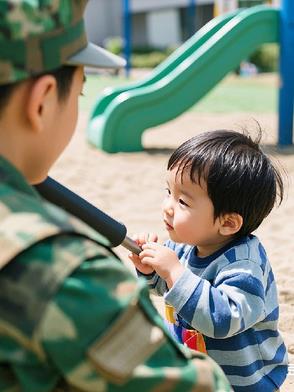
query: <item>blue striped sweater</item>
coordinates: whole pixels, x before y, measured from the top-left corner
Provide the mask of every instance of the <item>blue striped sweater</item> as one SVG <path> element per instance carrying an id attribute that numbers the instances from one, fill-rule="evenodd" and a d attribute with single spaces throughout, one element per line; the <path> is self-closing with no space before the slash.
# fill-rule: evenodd
<path id="1" fill-rule="evenodd" d="M 208 354 L 220 365 L 227 376 L 236 392 L 272 392 L 279 388 L 286 378 L 288 362 L 286 348 L 277 327 L 279 311 L 276 286 L 273 273 L 264 249 L 262 245 L 256 236 L 250 235 L 232 243 L 211 255 L 204 258 L 197 257 L 197 248 L 169 241 L 165 244 L 177 253 L 180 260 L 187 268 L 171 289 L 168 290 L 166 283 L 156 274 L 146 276 L 149 288 L 158 295 L 164 296 L 166 302 L 175 308 L 180 325 L 190 326 L 203 334 Z M 178 327 L 174 324 L 174 335 L 179 339 Z"/>

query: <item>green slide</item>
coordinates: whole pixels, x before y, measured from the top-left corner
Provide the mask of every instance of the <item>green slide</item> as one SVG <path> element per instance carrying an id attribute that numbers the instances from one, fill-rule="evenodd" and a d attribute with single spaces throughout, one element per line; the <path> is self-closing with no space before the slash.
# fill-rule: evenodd
<path id="1" fill-rule="evenodd" d="M 205 42 L 222 27 L 241 11 L 237 10 L 223 15 L 222 15 L 211 20 L 176 50 L 164 61 L 152 71 L 150 75 L 142 80 L 125 86 L 114 88 L 108 88 L 98 100 L 95 105 L 91 117 L 95 117 L 103 113 L 112 100 L 122 92 L 133 90 L 142 87 L 148 86 L 160 80 L 172 71 L 188 57 L 192 54 Z"/>
<path id="2" fill-rule="evenodd" d="M 173 119 L 181 114 L 197 102 L 221 80 L 229 72 L 236 68 L 241 61 L 246 58 L 263 43 L 279 42 L 279 9 L 263 6 L 256 6 L 240 12 L 218 29 L 195 50 L 183 59 L 167 73 L 163 73 L 159 79 L 151 84 L 120 93 L 109 102 L 103 112 L 99 113 L 94 111 L 88 127 L 88 138 L 91 143 L 105 151 L 112 153 L 122 151 L 127 152 L 143 150 L 141 138 L 143 131 Z"/>

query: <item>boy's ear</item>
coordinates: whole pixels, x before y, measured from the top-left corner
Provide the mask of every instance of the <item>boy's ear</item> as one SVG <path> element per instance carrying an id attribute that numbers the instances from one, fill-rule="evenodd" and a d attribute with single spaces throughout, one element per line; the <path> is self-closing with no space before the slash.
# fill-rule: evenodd
<path id="1" fill-rule="evenodd" d="M 227 236 L 236 234 L 241 228 L 243 224 L 243 220 L 242 216 L 237 213 L 226 213 L 220 217 L 220 221 L 219 234 Z"/>
<path id="2" fill-rule="evenodd" d="M 44 75 L 33 81 L 30 87 L 27 104 L 26 106 L 27 110 L 27 118 L 30 124 L 30 129 L 41 133 L 45 125 L 48 125 L 48 121 L 50 121 L 50 115 L 52 119 L 54 107 L 56 105 L 57 95 L 57 86 L 56 79 L 51 75 Z"/>

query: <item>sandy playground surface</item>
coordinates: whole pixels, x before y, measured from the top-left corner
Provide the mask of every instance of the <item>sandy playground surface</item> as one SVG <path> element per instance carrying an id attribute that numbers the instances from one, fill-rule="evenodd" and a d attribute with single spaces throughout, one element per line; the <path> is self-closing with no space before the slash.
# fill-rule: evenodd
<path id="1" fill-rule="evenodd" d="M 272 158 L 285 168 L 287 173 L 286 186 L 286 196 L 283 204 L 274 210 L 264 222 L 257 232 L 265 246 L 273 267 L 279 291 L 280 309 L 280 322 L 279 326 L 287 345 L 290 361 L 293 365 L 292 372 L 282 387 L 280 392 L 289 392 L 294 391 L 294 266 L 292 259 L 294 252 L 294 182 L 294 146 L 280 151 L 275 146 L 277 135 L 276 129 L 277 119 L 276 115 L 270 114 L 263 115 L 241 114 L 200 114 L 193 112 L 188 112 L 175 120 L 144 133 L 144 139 L 145 151 L 137 153 L 122 153 L 110 155 L 89 146 L 86 141 L 85 132 L 87 121 L 87 113 L 81 113 L 75 136 L 62 156 L 51 171 L 50 175 L 95 205 L 126 225 L 129 235 L 138 232 L 158 232 L 161 242 L 168 238 L 162 223 L 160 209 L 164 191 L 165 169 L 168 157 L 177 146 L 188 138 L 201 131 L 225 128 L 240 130 L 243 126 L 254 127 L 253 117 L 258 120 L 266 132 L 263 139 L 265 148 Z M 117 247 L 117 252 L 123 259 L 128 267 L 132 268 L 127 259 L 127 251 L 121 247 Z M 161 299 L 155 298 L 154 301 L 160 312 L 162 307 Z"/>

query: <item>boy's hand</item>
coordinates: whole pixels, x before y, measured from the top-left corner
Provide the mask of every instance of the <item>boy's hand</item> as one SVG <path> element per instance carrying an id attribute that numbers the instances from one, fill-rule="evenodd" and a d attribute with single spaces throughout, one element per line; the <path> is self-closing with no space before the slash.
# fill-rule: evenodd
<path id="1" fill-rule="evenodd" d="M 170 289 L 183 272 L 185 268 L 180 262 L 175 252 L 168 248 L 155 242 L 149 242 L 141 246 L 143 250 L 140 254 L 139 257 L 141 261 L 141 265 L 151 268 L 156 271 L 156 272 L 161 278 L 165 280 Z"/>
<path id="2" fill-rule="evenodd" d="M 154 272 L 154 268 L 145 264 L 142 264 L 140 257 L 134 253 L 130 253 L 128 256 L 129 258 L 133 263 L 136 269 L 143 274 L 148 275 L 148 274 L 152 274 Z M 143 233 L 139 234 L 135 234 L 132 238 L 141 248 L 148 241 L 157 242 L 158 238 L 157 234 L 152 233 L 146 234 L 148 233 Z"/>

